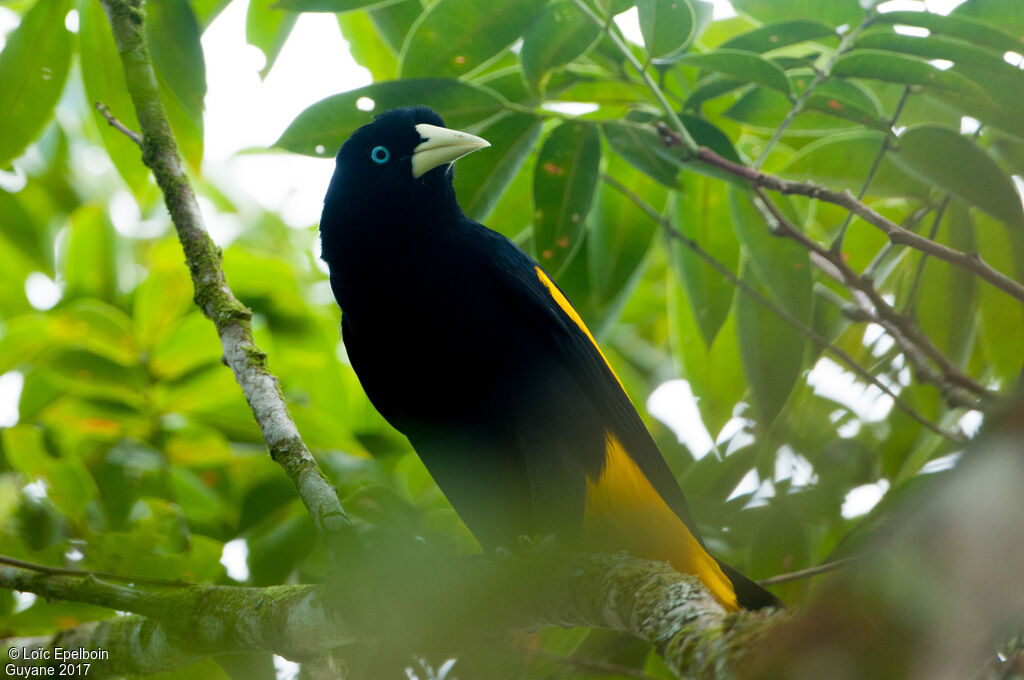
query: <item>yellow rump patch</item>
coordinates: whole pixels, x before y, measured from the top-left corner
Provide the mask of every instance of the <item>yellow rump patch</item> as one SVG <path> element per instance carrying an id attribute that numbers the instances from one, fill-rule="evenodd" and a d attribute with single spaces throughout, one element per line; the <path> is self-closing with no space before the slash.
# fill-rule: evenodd
<path id="1" fill-rule="evenodd" d="M 535 267 L 538 278 L 561 309 L 578 327 L 589 339 L 597 350 L 604 362 L 625 393 L 624 386 L 612 367 L 606 356 L 603 353 L 595 339 L 579 315 L 555 284 L 550 280 L 540 267 Z"/>
<path id="2" fill-rule="evenodd" d="M 696 575 L 727 610 L 738 610 L 737 598 L 732 584 L 715 561 L 699 543 L 682 520 L 670 508 L 627 452 L 613 433 L 606 433 L 606 464 L 599 478 L 595 480 L 588 478 L 581 544 L 585 549 L 597 552 L 614 552 L 625 550 L 641 558 L 667 562 L 679 572 Z"/>

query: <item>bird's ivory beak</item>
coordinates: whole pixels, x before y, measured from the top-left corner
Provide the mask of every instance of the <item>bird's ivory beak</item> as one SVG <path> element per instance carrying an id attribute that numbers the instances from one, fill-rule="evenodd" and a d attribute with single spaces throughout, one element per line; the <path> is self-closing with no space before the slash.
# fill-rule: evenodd
<path id="1" fill-rule="evenodd" d="M 417 179 L 430 170 L 445 163 L 450 163 L 476 150 L 490 146 L 489 142 L 479 137 L 467 133 L 428 124 L 422 123 L 415 125 L 416 130 L 425 141 L 421 142 L 415 149 L 411 159 L 413 176 Z"/>

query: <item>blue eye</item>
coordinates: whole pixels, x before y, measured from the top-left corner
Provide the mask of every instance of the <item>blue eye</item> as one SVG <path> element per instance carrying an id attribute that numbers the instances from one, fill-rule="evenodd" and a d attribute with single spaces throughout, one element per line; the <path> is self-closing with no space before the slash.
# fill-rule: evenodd
<path id="1" fill-rule="evenodd" d="M 370 156 L 373 161 L 378 164 L 384 164 L 389 160 L 390 154 L 387 148 L 383 146 L 376 146 L 371 151 Z"/>

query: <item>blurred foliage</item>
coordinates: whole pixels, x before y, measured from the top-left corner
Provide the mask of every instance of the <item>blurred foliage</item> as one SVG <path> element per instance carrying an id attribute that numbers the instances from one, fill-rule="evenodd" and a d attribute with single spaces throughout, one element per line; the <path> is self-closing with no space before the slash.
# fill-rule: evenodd
<path id="1" fill-rule="evenodd" d="M 822 351 L 661 230 L 633 201 L 600 180 L 607 172 L 751 286 L 846 351 L 926 417 L 948 429 L 965 414 L 946 405 L 935 386 L 919 383 L 888 337 L 845 316 L 837 302 L 849 294 L 819 270 L 797 244 L 773 238 L 743 187 L 713 169 L 685 163 L 661 146 L 650 125 L 666 114 L 617 46 L 619 27 L 598 30 L 575 1 L 251 0 L 246 37 L 267 55 L 266 76 L 301 11 L 334 12 L 354 57 L 373 74 L 374 84 L 311 105 L 282 132 L 278 149 L 329 158 L 353 130 L 387 107 L 426 103 L 451 125 L 485 136 L 493 148 L 459 162 L 455 185 L 466 212 L 524 245 L 548 269 L 601 341 L 676 473 L 713 551 L 755 579 L 822 563 L 861 523 L 840 512 L 850 490 L 885 480 L 894 496 L 955 448 L 847 373 L 813 382 L 810 369 L 835 367 Z M 291 484 L 269 458 L 241 393 L 221 363 L 217 333 L 191 304 L 191 285 L 160 198 L 133 145 L 88 106 L 101 99 L 130 127 L 137 128 L 105 16 L 97 0 L 27 0 L 4 4 L 22 17 L 0 54 L 0 375 L 22 377 L 17 423 L 0 430 L 0 553 L 36 562 L 188 580 L 231 583 L 219 561 L 226 542 L 245 539 L 251 585 L 322 579 L 326 562 Z M 948 16 L 904 11 L 878 15 L 848 45 L 840 39 L 866 18 L 865 1 L 733 0 L 738 16 L 711 22 L 709 4 L 698 0 L 584 0 L 602 18 L 636 8 L 645 47 L 626 41 L 701 145 L 784 176 L 859 191 L 876 210 L 915 229 L 960 250 L 973 250 L 1014 279 L 1024 276 L 1024 226 L 1017 176 L 1024 171 L 1024 75 L 1019 68 L 1024 16 L 1012 0 L 968 0 Z M 338 314 L 310 248 L 317 227 L 291 228 L 203 166 L 205 71 L 201 34 L 231 0 L 176 0 L 145 4 L 161 95 L 199 193 L 246 228 L 222 244 L 228 282 L 255 314 L 256 335 L 281 383 L 298 426 L 365 536 L 400 542 L 418 540 L 469 553 L 476 546 L 403 438 L 374 413 L 346 359 L 338 334 Z M 995 390 L 1016 384 L 1024 354 L 1024 310 L 1018 302 L 949 264 L 893 247 L 871 226 L 854 218 L 842 244 L 844 258 L 912 317 L 956 366 Z M 645 397 L 671 377 L 686 379 L 716 447 L 692 452 L 645 410 Z M 110 614 L 103 609 L 43 600 L 16 611 L 12 595 L 0 593 L 0 634 L 38 634 Z M 779 199 L 783 211 L 810 236 L 828 246 L 847 216 L 837 207 L 794 196 Z M 270 658 L 225 662 L 238 678 L 268 673 Z M 550 650 L 569 652 L 579 638 L 561 630 L 540 635 Z M 903 92 L 909 92 L 890 145 L 873 171 Z M 798 604 L 810 586 L 802 582 L 777 588 L 784 599 Z M 111 221 L 127 200 L 139 209 L 135 225 Z M 60 290 L 56 305 L 28 296 L 39 287 Z M 842 44 L 844 51 L 823 83 L 814 79 Z M 536 678 L 551 672 L 551 662 L 536 663 Z M 786 119 L 809 86 L 802 111 Z M 665 675 L 651 659 L 647 672 Z"/>

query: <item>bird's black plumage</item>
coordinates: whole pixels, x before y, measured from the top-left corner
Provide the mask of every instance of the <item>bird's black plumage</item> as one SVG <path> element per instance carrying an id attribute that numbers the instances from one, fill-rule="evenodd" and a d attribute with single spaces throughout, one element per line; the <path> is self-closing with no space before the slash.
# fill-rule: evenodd
<path id="1" fill-rule="evenodd" d="M 329 266 L 331 286 L 341 309 L 343 337 L 352 365 L 373 404 L 390 423 L 407 436 L 458 513 L 485 547 L 512 546 L 520 536 L 552 535 L 596 549 L 629 549 L 645 557 L 670 560 L 680 570 L 697 572 L 726 606 L 755 607 L 778 603 L 773 596 L 729 568 L 723 573 L 704 549 L 673 475 L 595 342 L 562 295 L 530 257 L 508 239 L 463 215 L 451 183 L 450 161 L 423 172 L 422 168 L 459 151 L 423 150 L 441 144 L 443 121 L 431 109 L 416 107 L 389 111 L 355 132 L 339 151 L 321 222 L 322 256 Z"/>

